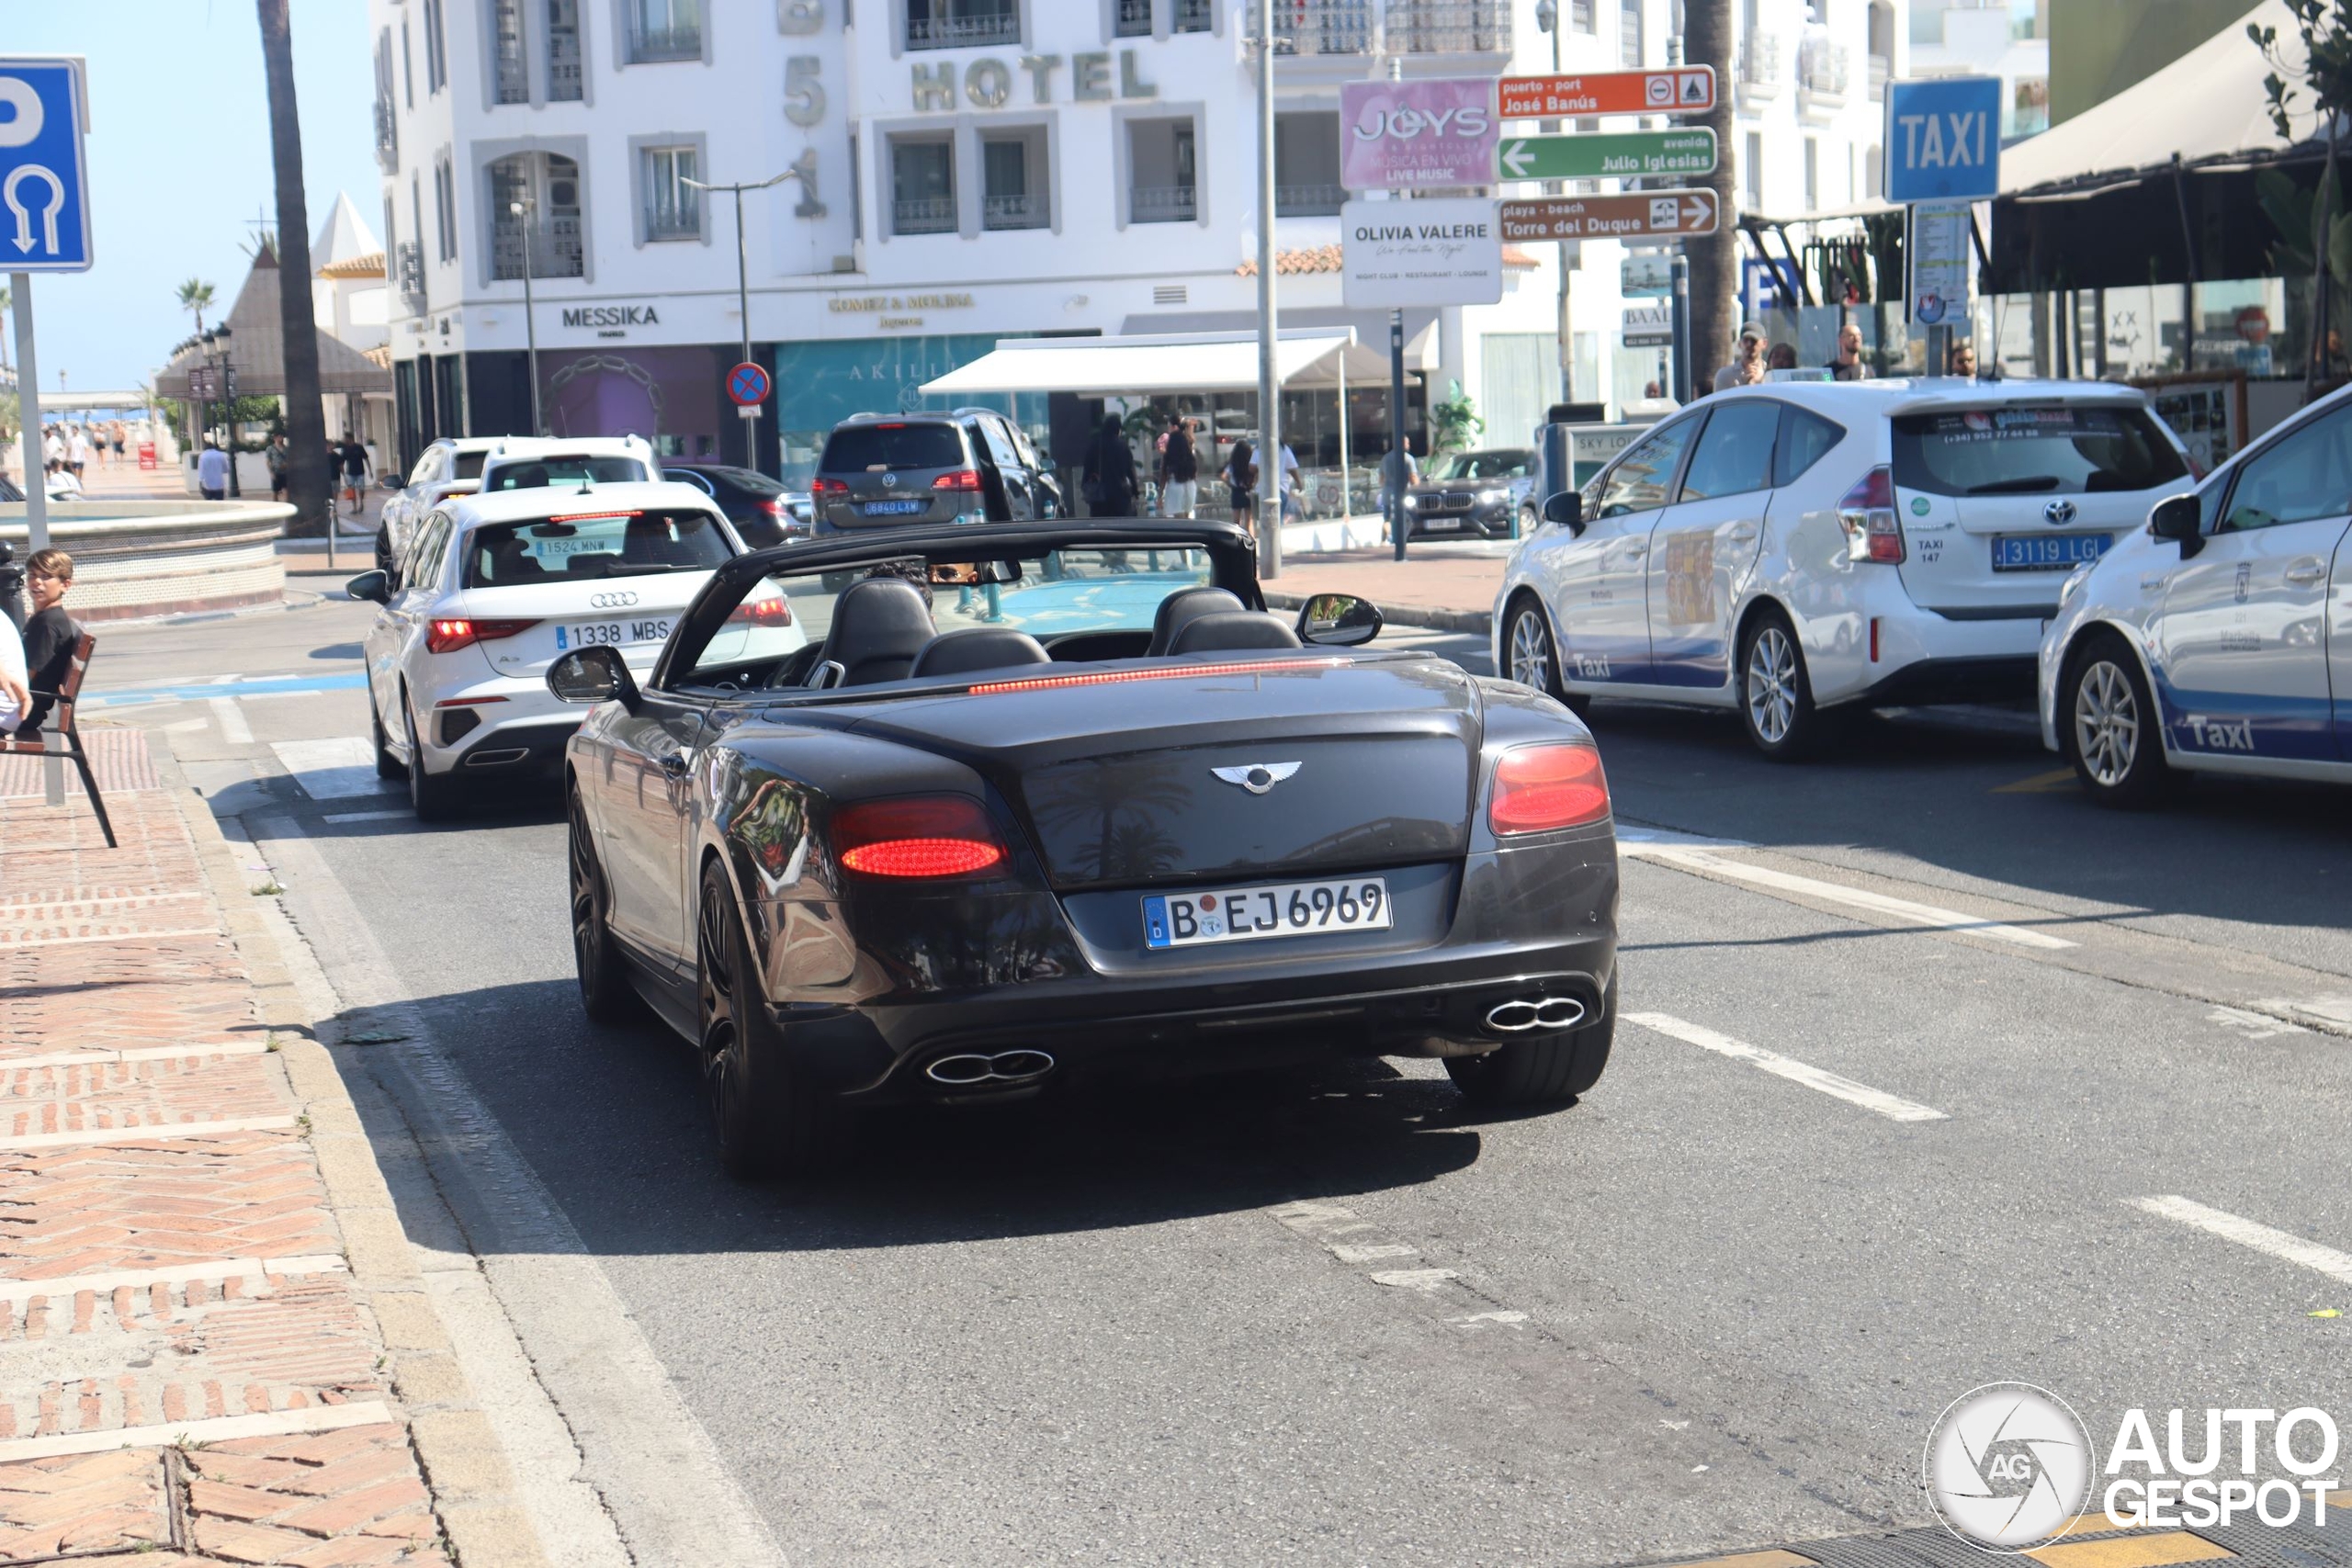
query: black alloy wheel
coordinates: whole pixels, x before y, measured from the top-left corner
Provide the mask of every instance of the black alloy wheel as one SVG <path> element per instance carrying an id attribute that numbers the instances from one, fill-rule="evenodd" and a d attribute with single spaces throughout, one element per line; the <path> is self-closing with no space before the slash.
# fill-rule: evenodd
<path id="1" fill-rule="evenodd" d="M 406 771 L 413 810 L 419 822 L 435 823 L 448 820 L 457 815 L 458 807 L 456 782 L 447 777 L 429 774 L 425 765 L 413 711 L 405 691 L 401 701 L 409 762 Z"/>
<path id="2" fill-rule="evenodd" d="M 405 769 L 389 750 L 389 738 L 383 727 L 382 717 L 371 685 L 367 694 L 370 713 L 370 731 L 375 755 L 375 770 L 380 779 L 396 779 L 404 776 Z"/>
<path id="3" fill-rule="evenodd" d="M 576 787 L 570 792 L 568 810 L 568 852 L 571 926 L 577 984 L 583 1009 L 592 1021 L 605 1025 L 628 1021 L 642 1016 L 643 1007 L 628 979 L 609 924 L 610 899 L 582 799 Z"/>
<path id="4" fill-rule="evenodd" d="M 788 1044 L 768 1013 L 729 883 L 715 860 L 703 871 L 696 924 L 697 1013 L 706 1091 L 718 1137 L 720 1166 L 729 1177 L 748 1181 L 775 1174 L 812 1174 L 836 1163 L 846 1154 L 854 1126 L 849 1113 L 820 1092 L 797 1085 L 786 1057 Z"/>
<path id="5" fill-rule="evenodd" d="M 1536 1038 L 1510 1042 L 1486 1055 L 1446 1058 L 1445 1068 L 1460 1092 L 1474 1105 L 1496 1109 L 1555 1104 L 1571 1100 L 1590 1089 L 1600 1077 L 1611 1054 L 1618 999 L 1618 981 L 1613 973 L 1602 1000 L 1601 1016 L 1575 1029 Z"/>

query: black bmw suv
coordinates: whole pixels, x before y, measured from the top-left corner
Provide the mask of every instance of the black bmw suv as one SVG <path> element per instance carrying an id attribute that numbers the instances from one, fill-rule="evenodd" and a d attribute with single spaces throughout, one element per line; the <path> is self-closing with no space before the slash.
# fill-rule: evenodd
<path id="1" fill-rule="evenodd" d="M 841 423 L 831 434 L 811 484 L 813 533 L 818 536 L 908 525 L 1045 520 L 1067 514 L 1061 491 L 1034 445 L 1020 427 L 994 410 L 966 408 L 949 413 L 857 414 Z"/>

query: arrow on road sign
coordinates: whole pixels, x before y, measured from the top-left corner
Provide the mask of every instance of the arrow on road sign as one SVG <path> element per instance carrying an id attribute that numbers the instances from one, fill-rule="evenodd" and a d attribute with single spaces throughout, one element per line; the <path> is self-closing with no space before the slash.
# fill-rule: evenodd
<path id="1" fill-rule="evenodd" d="M 91 227 L 85 146 L 87 99 L 82 60 L 65 56 L 0 56 L 0 207 L 6 209 L 0 231 L 12 243 L 0 248 L 9 271 L 79 271 L 92 265 Z"/>
<path id="2" fill-rule="evenodd" d="M 42 215 L 44 248 L 52 254 L 59 250 L 58 212 L 64 203 L 64 186 L 53 172 L 40 164 L 23 164 L 12 172 L 0 188 L 0 197 L 16 218 L 15 243 L 21 253 L 29 253 L 34 245 L 30 210 L 20 198 L 20 187 L 28 181 L 37 180 L 46 183 L 49 197 L 39 209 Z"/>
<path id="3" fill-rule="evenodd" d="M 1708 127 L 1624 133 L 1554 135 L 1513 138 L 1498 145 L 1498 177 L 1505 179 L 1646 178 L 1712 174 L 1717 166 L 1718 145 L 1715 132 Z"/>
<path id="4" fill-rule="evenodd" d="M 1503 241 L 1510 242 L 1658 237 L 1673 238 L 1715 232 L 1719 220 L 1715 193 L 1701 189 L 1578 197 L 1550 197 L 1500 202 L 1498 216 Z"/>

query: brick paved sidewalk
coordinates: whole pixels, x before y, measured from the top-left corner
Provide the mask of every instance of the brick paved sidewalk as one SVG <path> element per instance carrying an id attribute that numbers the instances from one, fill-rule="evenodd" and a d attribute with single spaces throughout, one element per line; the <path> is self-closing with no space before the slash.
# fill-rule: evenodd
<path id="1" fill-rule="evenodd" d="M 347 1213 L 322 1162 L 333 1144 L 338 1169 L 356 1156 L 382 1193 L 363 1134 L 322 1048 L 264 1026 L 253 977 L 215 891 L 223 849 L 118 740 L 112 752 L 109 799 L 122 848 L 108 852 L 77 789 L 62 807 L 0 788 L 0 1558 L 100 1563 L 447 1564 L 468 1532 L 424 1483 L 417 1438 L 448 1400 L 453 1370 L 424 1295 L 372 1284 L 402 1272 L 385 1244 L 381 1215 Z M 534 1553 L 482 1551 L 466 1562 L 534 1561 Z"/>

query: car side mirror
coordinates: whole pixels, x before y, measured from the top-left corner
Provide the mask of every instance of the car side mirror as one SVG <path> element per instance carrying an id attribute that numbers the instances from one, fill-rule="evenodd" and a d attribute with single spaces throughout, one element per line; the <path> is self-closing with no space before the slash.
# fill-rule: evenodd
<path id="1" fill-rule="evenodd" d="M 562 703 L 589 705 L 616 700 L 627 708 L 634 709 L 641 694 L 618 651 L 604 645 L 575 649 L 553 661 L 545 679 L 549 692 Z"/>
<path id="2" fill-rule="evenodd" d="M 2176 541 L 2185 560 L 2201 552 L 2204 542 L 2201 528 L 2201 509 L 2199 496 L 2193 491 L 2166 497 L 2152 509 L 2148 527 L 2152 536 Z"/>
<path id="3" fill-rule="evenodd" d="M 386 604 L 392 591 L 388 572 L 381 570 L 373 570 L 347 581 L 345 592 L 353 600 Z"/>
<path id="4" fill-rule="evenodd" d="M 1545 499 L 1542 509 L 1544 523 L 1566 526 L 1573 534 L 1582 534 L 1585 525 L 1582 510 L 1582 497 L 1579 491 L 1572 490 L 1555 492 Z"/>
<path id="5" fill-rule="evenodd" d="M 1302 643 L 1335 647 L 1357 647 L 1374 640 L 1385 623 L 1382 612 L 1371 601 L 1346 593 L 1321 593 L 1309 595 L 1301 608 L 1295 629 Z"/>

